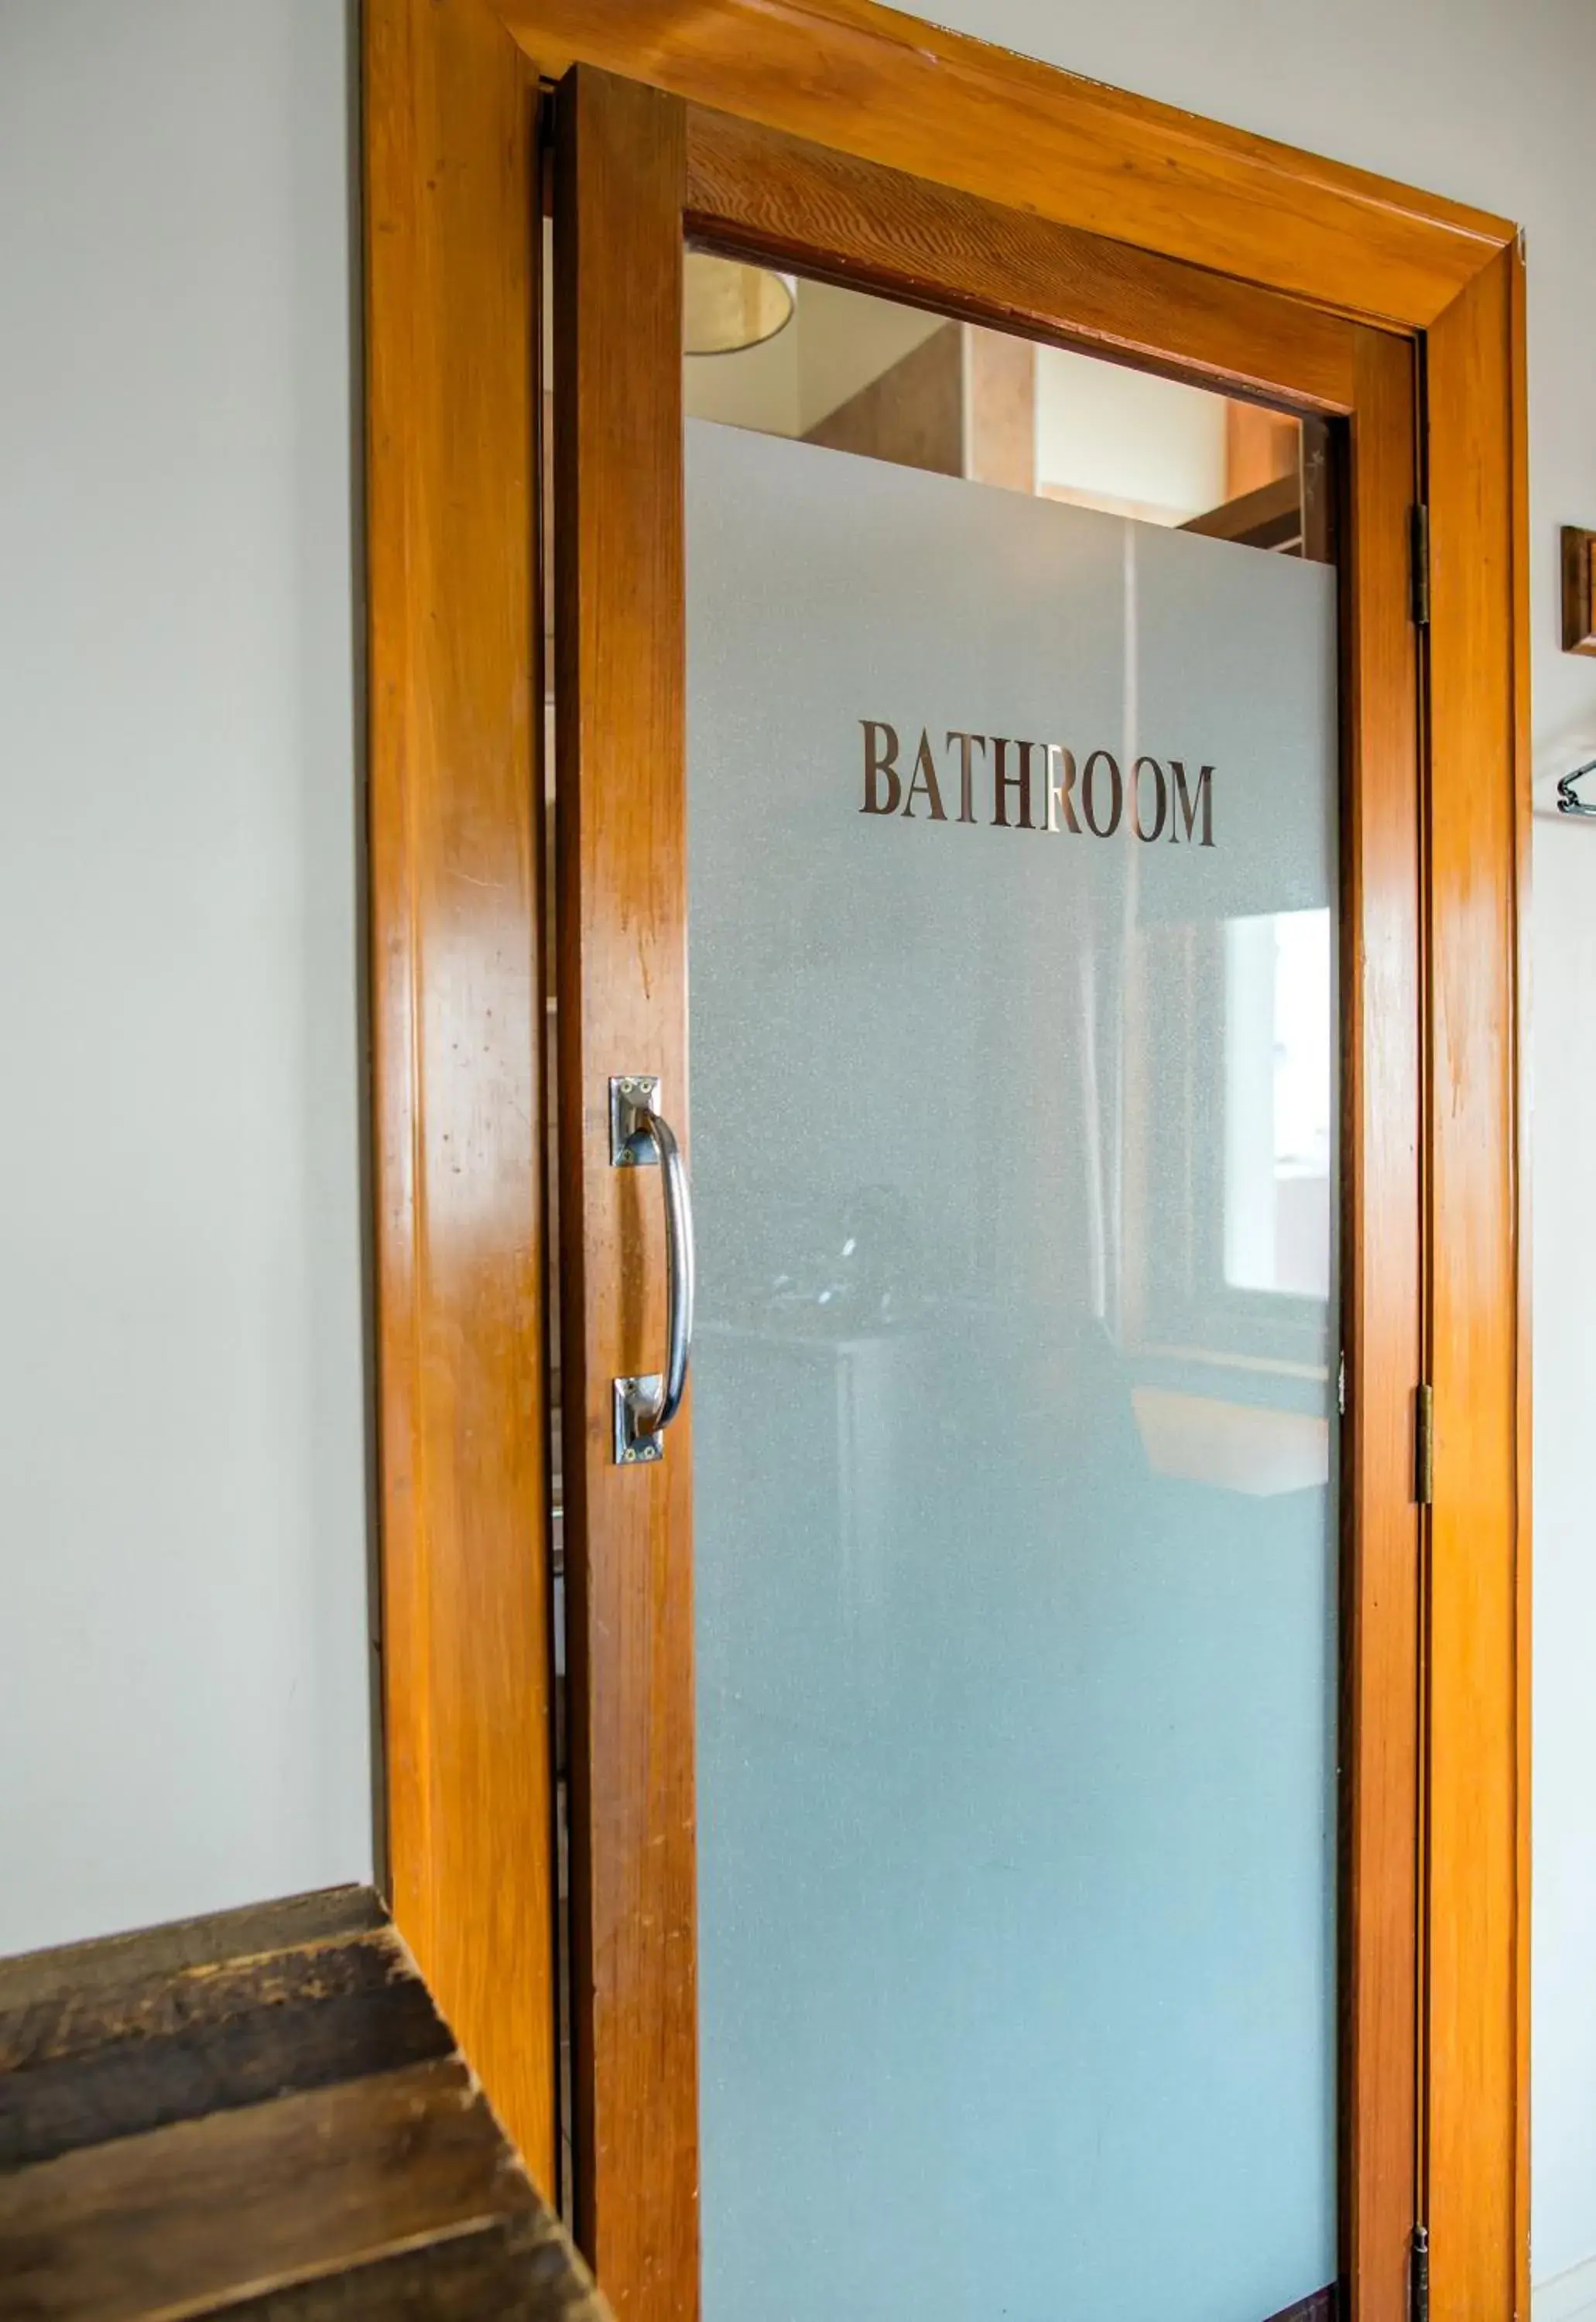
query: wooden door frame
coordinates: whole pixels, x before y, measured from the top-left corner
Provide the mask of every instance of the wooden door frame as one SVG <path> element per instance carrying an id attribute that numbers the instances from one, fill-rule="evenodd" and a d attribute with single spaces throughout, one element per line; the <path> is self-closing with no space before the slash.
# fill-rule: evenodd
<path id="1" fill-rule="evenodd" d="M 1418 1083 L 1427 1248 L 1418 1362 L 1436 1405 L 1433 1499 L 1410 1561 L 1424 1702 L 1423 1989 L 1417 2132 L 1436 2311 L 1483 2322 L 1528 2312 L 1528 1378 L 1519 1055 L 1528 812 L 1528 683 L 1523 271 L 1518 236 L 1507 222 L 1085 81 L 857 0 L 365 0 L 371 908 L 385 1705 L 395 1909 L 507 2121 L 548 2182 L 553 2137 L 547 1625 L 537 1124 L 542 1116 L 535 706 L 542 690 L 530 544 L 535 536 L 536 94 L 578 64 L 652 85 L 661 102 L 643 138 L 658 187 L 679 168 L 689 223 L 725 227 L 736 147 L 757 131 L 803 141 L 809 169 L 886 169 L 1020 220 L 1114 242 L 1127 279 L 1158 258 L 1190 263 L 1182 370 L 1200 373 L 1205 328 L 1223 377 L 1226 301 L 1273 292 L 1303 361 L 1357 324 L 1367 355 L 1392 338 L 1412 350 L 1431 561 L 1430 618 L 1418 645 L 1424 745 L 1418 817 L 1350 834 L 1365 914 L 1388 914 L 1387 970 L 1402 960 L 1403 846 L 1422 858 L 1421 1008 L 1408 1047 L 1402 983 L 1367 955 L 1368 1065 Z M 614 2091 L 639 2217 L 614 2245 L 624 2313 L 685 2313 L 673 2291 L 646 2304 L 638 2282 L 681 2277 L 690 2153 L 652 2146 L 645 2082 Z M 1389 1851 L 1409 1772 L 1395 1762 L 1355 1785 L 1350 1846 Z M 1390 621 L 1364 594 L 1370 748 L 1402 693 Z M 606 1970 L 633 1977 L 627 2005 L 661 1997 L 663 1967 L 622 1915 L 598 1929 Z M 1388 2235 L 1391 2167 L 1371 2153 L 1347 2177 L 1349 2234 Z M 1410 1381 L 1391 1375 L 1355 1457 L 1407 1458 Z M 1400 1945 L 1408 1897 L 1354 1871 L 1370 1945 Z M 1281 349 L 1256 384 L 1296 378 L 1302 407 L 1361 409 L 1379 382 L 1325 392 Z M 666 1754 L 645 1809 L 690 1839 L 690 1775 Z M 669 1523 L 606 1529 L 650 1558 L 660 1607 Z M 926 278 L 943 291 L 956 254 L 926 204 Z M 1368 1602 L 1406 1584 L 1396 1550 L 1354 1575 Z M 1378 1318 L 1382 1274 L 1365 1243 L 1352 1311 Z M 736 235 L 750 251 L 781 248 L 781 221 L 743 214 Z M 994 306 L 989 271 L 968 310 L 1026 327 L 1026 305 Z M 584 1752 L 615 1702 L 574 1704 Z M 596 875 L 577 850 L 565 870 L 568 905 Z M 903 280 L 902 212 L 878 279 Z M 691 1653 L 678 1610 L 652 1642 Z M 679 2064 L 685 1999 L 677 1987 L 668 2011 Z M 657 937 L 674 941 L 667 865 Z M 624 1037 L 627 1002 L 619 985 L 606 1037 Z M 1387 2321 L 1375 2291 L 1359 2295 L 1361 2322 Z M 568 914 L 562 941 L 603 940 Z M 1377 2046 L 1401 2033 L 1368 2012 Z"/>

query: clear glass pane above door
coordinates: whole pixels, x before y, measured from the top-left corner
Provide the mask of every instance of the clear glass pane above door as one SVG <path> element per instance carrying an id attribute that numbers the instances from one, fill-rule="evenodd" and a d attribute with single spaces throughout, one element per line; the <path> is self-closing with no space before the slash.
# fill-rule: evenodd
<path id="1" fill-rule="evenodd" d="M 836 2307 L 919 2322 L 1266 2322 L 1336 2274 L 1336 599 L 1297 423 L 1277 420 L 1264 481 L 1238 483 L 1227 406 L 1191 390 L 881 306 L 864 352 L 825 313 L 804 343 L 806 286 L 762 416 L 697 370 L 688 434 L 691 1124 L 702 1284 L 694 1393 L 703 2228 L 706 2322 L 805 2322 Z"/>

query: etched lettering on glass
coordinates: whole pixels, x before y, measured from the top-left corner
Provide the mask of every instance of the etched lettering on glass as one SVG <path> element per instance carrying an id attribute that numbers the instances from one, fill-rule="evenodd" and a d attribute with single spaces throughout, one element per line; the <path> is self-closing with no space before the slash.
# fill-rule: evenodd
<path id="1" fill-rule="evenodd" d="M 1112 754 L 1106 750 L 1097 750 L 1088 758 L 1081 777 L 1082 806 L 1088 827 L 1096 837 L 1112 836 L 1119 827 L 1123 808 L 1123 781 L 1118 764 Z M 1099 795 L 1105 782 L 1102 770 L 1107 768 L 1104 819 L 1099 818 Z"/>
<path id="2" fill-rule="evenodd" d="M 1199 844 L 1211 847 L 1214 844 L 1212 830 L 1212 766 L 1203 766 L 1198 775 L 1195 798 L 1189 790 L 1186 770 L 1181 760 L 1171 759 L 1171 770 L 1174 778 L 1176 802 L 1179 817 L 1184 820 L 1186 839 L 1191 840 L 1198 807 L 1201 809 L 1203 835 Z M 1172 819 L 1171 837 L 1177 838 L 1179 834 L 1175 820 Z"/>
<path id="3" fill-rule="evenodd" d="M 913 773 L 909 783 L 903 812 L 906 818 L 913 818 L 915 798 L 921 795 L 925 796 L 931 818 L 939 822 L 946 819 L 941 799 L 928 734 L 922 730 Z"/>
<path id="4" fill-rule="evenodd" d="M 959 744 L 960 805 L 959 821 L 967 824 L 975 820 L 973 808 L 973 752 L 977 745 L 985 753 L 988 737 L 960 731 L 950 731 L 946 737 L 948 746 Z"/>
<path id="5" fill-rule="evenodd" d="M 1203 763 L 1193 779 L 1182 759 L 1137 755 L 1127 780 L 1113 751 L 1094 747 L 1079 768 L 1075 751 L 1064 744 L 951 729 L 945 732 L 942 774 L 929 729 L 921 727 L 907 782 L 900 763 L 899 729 L 886 719 L 859 719 L 862 740 L 862 795 L 860 811 L 873 816 L 949 823 L 942 781 L 957 787 L 957 824 L 975 826 L 977 763 L 983 759 L 990 774 L 991 828 L 1109 839 L 1125 830 L 1144 845 L 1160 842 L 1214 847 L 1215 767 Z M 1033 766 L 1040 775 L 1040 796 L 1034 784 Z"/>
<path id="6" fill-rule="evenodd" d="M 881 721 L 863 720 L 862 725 L 864 739 L 864 795 L 862 811 L 871 814 L 893 814 L 898 809 L 901 795 L 901 781 L 896 768 L 899 740 L 894 727 Z M 883 779 L 888 786 L 884 794 L 880 786 Z"/>
<path id="7" fill-rule="evenodd" d="M 1161 836 L 1168 816 L 1168 791 L 1162 766 L 1156 759 L 1149 755 L 1136 758 L 1133 771 L 1133 820 L 1137 839 L 1145 843 L 1154 843 Z M 1154 810 L 1151 828 L 1145 825 L 1142 809 L 1144 794 L 1142 778 L 1145 769 L 1154 777 Z"/>

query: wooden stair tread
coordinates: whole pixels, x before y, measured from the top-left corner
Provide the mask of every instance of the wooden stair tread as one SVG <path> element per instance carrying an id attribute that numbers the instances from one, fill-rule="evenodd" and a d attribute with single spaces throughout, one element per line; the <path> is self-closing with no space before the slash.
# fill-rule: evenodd
<path id="1" fill-rule="evenodd" d="M 67 1994 L 0 2017 L 0 2170 L 46 2161 L 87 2145 L 448 2055 L 455 2044 L 393 1932 L 380 1929 L 351 1941 L 151 1976 L 77 1999 Z"/>
<path id="2" fill-rule="evenodd" d="M 0 2322 L 141 2322 L 225 2312 L 263 2322 L 353 2322 L 382 2313 L 455 2322 L 472 2315 L 600 2322 L 605 2311 L 560 2226 L 529 2181 L 376 1897 L 356 1888 L 0 1963 Z"/>
<path id="3" fill-rule="evenodd" d="M 369 1888 L 351 1885 L 0 1960 L 0 2014 L 7 2015 L 53 1997 L 115 1991 L 141 1979 L 357 1935 L 388 1926 L 388 1916 L 378 1897 Z"/>
<path id="4" fill-rule="evenodd" d="M 468 2322 L 468 2318 L 493 2317 L 495 2322 L 608 2322 L 607 2314 L 588 2278 L 571 2266 L 569 2245 L 561 2229 L 542 2209 L 536 2214 L 507 2219 L 225 2306 L 228 2322 Z"/>

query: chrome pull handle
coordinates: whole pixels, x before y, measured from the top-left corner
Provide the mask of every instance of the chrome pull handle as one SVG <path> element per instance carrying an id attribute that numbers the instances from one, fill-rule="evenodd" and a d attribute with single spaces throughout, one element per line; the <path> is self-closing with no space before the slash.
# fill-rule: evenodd
<path id="1" fill-rule="evenodd" d="M 677 1140 L 665 1119 L 651 1109 L 641 1116 L 640 1123 L 652 1137 L 661 1156 L 667 1233 L 668 1268 L 667 1361 L 662 1388 L 656 1409 L 647 1418 L 648 1431 L 658 1434 L 670 1423 L 679 1410 L 686 1385 L 693 1323 L 695 1292 L 695 1249 L 689 1184 Z"/>
<path id="2" fill-rule="evenodd" d="M 658 1078 L 634 1075 L 613 1078 L 610 1083 L 611 1158 L 615 1166 L 661 1166 L 667 1237 L 667 1349 L 664 1373 L 616 1378 L 613 1382 L 614 1457 L 617 1465 L 658 1460 L 663 1453 L 663 1431 L 679 1411 L 687 1382 L 695 1301 L 695 1253 L 690 1185 L 674 1132 L 658 1110 Z"/>

